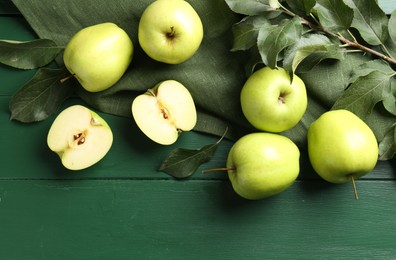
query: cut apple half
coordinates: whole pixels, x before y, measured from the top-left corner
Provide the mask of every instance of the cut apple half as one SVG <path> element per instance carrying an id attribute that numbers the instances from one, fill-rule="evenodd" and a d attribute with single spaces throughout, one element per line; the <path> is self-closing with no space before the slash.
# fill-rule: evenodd
<path id="1" fill-rule="evenodd" d="M 167 80 L 157 84 L 154 88 L 148 90 L 143 94 L 136 97 L 132 103 L 132 114 L 136 123 L 142 132 L 153 141 L 163 145 L 168 145 L 173 144 L 177 140 L 180 133 L 184 131 L 189 131 L 193 129 L 197 120 L 197 113 L 193 99 L 187 88 L 179 82 L 174 80 Z"/>
<path id="2" fill-rule="evenodd" d="M 91 166 L 101 160 L 111 148 L 113 140 L 113 135 L 109 126 L 98 114 L 83 106 L 79 105 L 74 105 L 62 111 L 56 118 L 50 128 L 47 138 L 47 143 L 50 149 L 59 155 L 63 165 L 68 169 L 73 170 L 80 170 Z"/>

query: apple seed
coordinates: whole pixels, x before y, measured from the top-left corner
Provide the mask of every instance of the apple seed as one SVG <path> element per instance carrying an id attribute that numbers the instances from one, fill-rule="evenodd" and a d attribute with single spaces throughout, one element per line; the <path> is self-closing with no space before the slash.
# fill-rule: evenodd
<path id="1" fill-rule="evenodd" d="M 80 133 L 73 135 L 74 142 L 75 141 L 77 141 L 77 145 L 81 145 L 85 143 L 85 135 L 82 134 L 84 133 Z"/>
<path id="2" fill-rule="evenodd" d="M 165 108 L 161 108 L 161 112 L 163 116 L 164 119 L 169 119 L 169 116 Z"/>

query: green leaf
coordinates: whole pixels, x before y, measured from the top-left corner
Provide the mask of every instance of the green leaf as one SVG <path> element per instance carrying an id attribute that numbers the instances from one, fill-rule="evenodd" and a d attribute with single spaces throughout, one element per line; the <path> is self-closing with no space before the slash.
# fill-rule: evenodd
<path id="1" fill-rule="evenodd" d="M 345 90 L 350 83 L 350 76 L 352 73 L 353 69 L 364 63 L 370 61 L 370 57 L 367 56 L 360 53 L 345 53 L 345 58 L 342 60 L 327 59 L 313 67 L 310 61 L 310 56 L 299 65 L 296 72 L 303 80 L 307 88 L 308 93 L 314 97 L 328 108 L 332 107 L 336 101 L 338 99 L 343 95 Z"/>
<path id="2" fill-rule="evenodd" d="M 389 160 L 393 158 L 396 153 L 396 125 L 388 131 L 382 140 L 379 144 L 379 151 L 380 157 L 379 155 L 379 160 Z"/>
<path id="3" fill-rule="evenodd" d="M 388 28 L 389 33 L 390 37 L 394 43 L 395 41 L 396 43 L 396 10 L 394 11 L 393 11 L 389 19 Z"/>
<path id="4" fill-rule="evenodd" d="M 311 13 L 312 9 L 315 5 L 316 4 L 316 0 L 286 0 L 286 2 L 291 9 L 294 10 L 295 13 L 298 13 L 302 15 L 302 16 L 307 15 L 308 15 Z"/>
<path id="5" fill-rule="evenodd" d="M 225 1 L 230 8 L 230 9 L 236 13 L 247 15 L 254 15 L 261 14 L 262 12 L 273 11 L 277 9 L 276 5 L 277 1 L 269 0 L 225 0 Z"/>
<path id="6" fill-rule="evenodd" d="M 377 71 L 373 71 L 367 75 L 360 77 L 346 89 L 345 93 L 336 101 L 332 109 L 346 109 L 351 111 L 361 118 L 364 119 L 368 117 L 371 113 L 374 107 L 383 97 L 384 89 L 389 87 L 390 83 L 390 77 L 387 75 Z"/>
<path id="7" fill-rule="evenodd" d="M 283 67 L 289 71 L 295 72 L 299 64 L 305 59 L 309 56 L 314 57 L 309 60 L 311 64 L 311 68 L 315 66 L 325 59 L 335 59 L 342 60 L 344 57 L 343 53 L 340 50 L 338 44 L 334 43 L 328 38 L 321 34 L 309 34 L 303 37 L 296 43 L 285 51 L 285 54 L 283 60 Z"/>
<path id="8" fill-rule="evenodd" d="M 168 157 L 164 160 L 159 169 L 159 171 L 162 171 L 176 178 L 181 179 L 187 178 L 193 175 L 196 171 L 199 166 L 204 163 L 210 160 L 215 153 L 219 145 L 227 131 L 226 131 L 220 139 L 216 143 L 212 144 L 206 145 L 197 150 L 188 149 L 182 148 L 178 148 L 172 151 Z"/>
<path id="9" fill-rule="evenodd" d="M 23 122 L 34 122 L 43 120 L 55 112 L 64 100 L 74 92 L 73 79 L 70 79 L 63 83 L 59 81 L 68 76 L 69 72 L 65 68 L 59 69 L 54 69 L 40 68 L 33 78 L 29 81 L 19 90 L 16 93 L 11 100 L 9 106 L 11 113 L 11 120 L 15 120 Z"/>
<path id="10" fill-rule="evenodd" d="M 391 83 L 390 85 L 385 88 L 384 87 L 383 96 L 383 104 L 385 109 L 390 113 L 396 116 L 396 80 L 392 78 Z"/>
<path id="11" fill-rule="evenodd" d="M 280 25 L 274 25 L 264 26 L 260 29 L 258 37 L 258 48 L 264 64 L 272 68 L 276 68 L 280 53 L 286 48 L 299 40 L 302 34 L 303 28 L 300 19 L 296 17 L 290 20 L 284 20 Z"/>
<path id="12" fill-rule="evenodd" d="M 379 156 L 380 160 L 387 160 L 392 158 L 387 151 L 388 149 L 384 147 L 391 147 L 396 144 L 396 139 L 392 138 L 389 135 L 394 132 L 396 125 L 395 120 L 395 116 L 391 115 L 392 114 L 387 113 L 381 103 L 378 103 L 373 110 L 372 114 L 368 118 L 364 120 L 367 123 L 374 133 L 376 137 L 379 144 Z"/>
<path id="13" fill-rule="evenodd" d="M 396 73 L 390 66 L 389 64 L 384 61 L 380 59 L 375 59 L 377 60 L 372 60 L 364 63 L 360 65 L 353 69 L 352 74 L 350 79 L 350 83 L 355 82 L 359 77 L 363 77 L 373 72 L 377 72 L 383 74 L 385 78 L 389 76 L 390 84 L 387 84 L 383 89 L 382 98 L 385 109 L 391 114 L 396 115 L 396 82 L 394 78 L 393 78 Z"/>
<path id="14" fill-rule="evenodd" d="M 379 45 L 383 44 L 386 40 L 388 36 L 388 19 L 386 15 L 382 9 L 378 5 L 377 1 L 369 0 L 344 0 L 344 2 L 354 10 L 354 18 L 351 26 L 357 29 L 364 40 L 368 43 L 372 45 Z"/>
<path id="15" fill-rule="evenodd" d="M 53 41 L 46 39 L 40 39 L 27 42 L 5 41 L 0 41 L 0 63 L 13 67 L 21 69 L 33 69 L 45 66 L 46 65 L 53 61 L 58 54 L 63 48 L 56 45 Z"/>
<path id="16" fill-rule="evenodd" d="M 332 32 L 339 33 L 343 35 L 347 35 L 346 32 L 350 27 L 352 23 L 354 14 L 352 9 L 341 1 L 339 0 L 317 0 L 317 3 L 315 7 L 321 26 L 327 30 Z"/>
<path id="17" fill-rule="evenodd" d="M 257 39 L 260 28 L 264 25 L 270 24 L 266 17 L 262 16 L 247 16 L 239 22 L 232 26 L 234 38 L 233 44 L 232 51 L 247 50 L 256 45 L 257 43 Z"/>
<path id="18" fill-rule="evenodd" d="M 371 73 L 372 72 L 376 71 L 380 72 L 384 74 L 388 74 L 391 78 L 391 75 L 395 73 L 388 63 L 384 61 L 379 59 L 374 59 L 376 60 L 371 60 L 363 63 L 353 68 L 349 82 L 352 83 L 360 77 L 365 76 Z"/>

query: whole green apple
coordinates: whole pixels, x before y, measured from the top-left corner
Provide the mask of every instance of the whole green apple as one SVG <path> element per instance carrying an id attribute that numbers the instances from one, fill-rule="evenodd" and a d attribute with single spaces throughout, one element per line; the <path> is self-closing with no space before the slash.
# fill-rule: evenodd
<path id="1" fill-rule="evenodd" d="M 122 29 L 113 23 L 102 23 L 87 27 L 77 32 L 70 40 L 66 46 L 63 58 L 65 66 L 74 77 L 79 81 L 83 88 L 90 92 L 96 92 L 104 90 L 114 85 L 123 75 L 127 69 L 132 59 L 133 53 L 133 44 L 127 33 Z"/>
<path id="2" fill-rule="evenodd" d="M 101 160 L 111 148 L 113 140 L 113 134 L 108 124 L 95 112 L 81 105 L 73 105 L 62 111 L 56 118 L 52 124 L 48 133 L 47 140 L 47 144 L 51 150 L 58 154 L 65 168 L 72 170 L 80 170 L 91 166 Z"/>
<path id="3" fill-rule="evenodd" d="M 307 95 L 304 82 L 296 75 L 293 75 L 292 81 L 289 74 L 285 69 L 281 68 L 272 69 L 269 67 L 265 67 L 258 70 L 251 75 L 245 83 L 241 91 L 240 100 L 243 113 L 248 121 L 256 128 L 263 131 L 274 132 L 283 132 L 293 127 L 300 121 L 306 110 L 307 106 Z"/>
<path id="4" fill-rule="evenodd" d="M 378 146 L 376 138 L 369 126 L 357 116 L 348 110 L 331 110 L 321 115 L 316 121 L 312 123 L 308 130 L 308 152 L 310 161 L 315 171 L 325 180 L 332 183 L 343 183 L 351 181 L 352 177 L 356 179 L 370 172 L 376 165 L 378 158 Z"/>
<path id="5" fill-rule="evenodd" d="M 299 160 L 300 156 L 300 152 L 297 146 L 288 138 L 278 134 L 260 132 L 262 133 L 252 133 L 244 136 L 237 141 L 231 148 L 228 155 L 227 162 L 228 175 L 234 189 L 237 194 L 244 198 L 252 200 L 262 199 L 279 193 L 285 190 L 292 185 L 298 176 L 300 168 Z"/>
<path id="6" fill-rule="evenodd" d="M 199 48 L 203 38 L 203 26 L 200 17 L 191 5 L 187 2 L 183 0 L 156 0 L 147 7 L 140 18 L 138 30 L 138 38 L 141 46 L 148 56 L 155 60 L 170 64 L 178 64 L 185 61 L 194 55 Z"/>

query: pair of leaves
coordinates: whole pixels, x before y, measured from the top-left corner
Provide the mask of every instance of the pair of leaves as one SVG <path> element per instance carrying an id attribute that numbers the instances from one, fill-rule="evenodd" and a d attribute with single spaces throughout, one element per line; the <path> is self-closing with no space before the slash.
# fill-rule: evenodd
<path id="1" fill-rule="evenodd" d="M 359 66 L 355 69 L 351 79 L 351 83 L 348 87 L 343 95 L 337 100 L 333 106 L 333 109 L 347 109 L 353 112 L 361 118 L 366 119 L 371 113 L 377 103 L 382 101 L 383 105 L 388 112 L 396 116 L 396 83 L 394 78 L 396 72 L 391 69 L 388 64 L 380 60 L 373 60 Z"/>
<path id="2" fill-rule="evenodd" d="M 34 77 L 18 90 L 12 98 L 9 105 L 11 113 L 11 119 L 23 122 L 41 121 L 57 111 L 60 105 L 65 99 L 73 94 L 74 88 L 70 81 L 62 83 L 61 80 L 71 74 L 64 68 L 59 69 L 43 68 L 52 62 L 64 48 L 56 45 L 53 41 L 46 39 L 40 39 L 27 42 L 9 41 L 0 41 L 0 63 L 19 69 L 38 69 Z"/>

